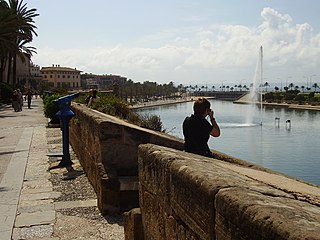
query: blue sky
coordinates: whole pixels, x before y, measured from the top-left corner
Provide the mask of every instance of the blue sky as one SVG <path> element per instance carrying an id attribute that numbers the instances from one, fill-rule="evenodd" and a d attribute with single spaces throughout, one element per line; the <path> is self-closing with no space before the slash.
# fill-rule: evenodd
<path id="1" fill-rule="evenodd" d="M 77 0 L 61 1 L 25 0 L 29 8 L 36 8 L 40 16 L 35 19 L 38 33 L 32 44 L 38 52 L 33 58 L 33 62 L 43 67 L 55 64 L 79 69 L 86 73 L 107 74 L 117 74 L 136 81 L 155 81 L 159 83 L 167 83 L 171 81 L 177 84 L 220 84 L 221 82 L 233 84 L 248 84 L 253 81 L 260 45 L 264 49 L 263 65 L 264 81 L 272 83 L 277 81 L 304 82 L 310 81 L 320 83 L 320 19 L 317 12 L 320 8 L 320 1 L 316 0 L 212 0 L 193 1 L 189 0 L 165 0 L 161 1 L 143 0 L 95 0 L 91 1 Z"/>

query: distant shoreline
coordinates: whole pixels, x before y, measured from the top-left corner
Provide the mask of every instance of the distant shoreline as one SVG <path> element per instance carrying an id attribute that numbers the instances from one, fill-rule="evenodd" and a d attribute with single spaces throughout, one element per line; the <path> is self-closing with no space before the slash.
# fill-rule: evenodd
<path id="1" fill-rule="evenodd" d="M 279 107 L 291 109 L 306 110 L 320 111 L 320 106 L 304 105 L 295 104 L 283 103 L 274 103 L 262 102 L 262 105 L 265 106 Z M 252 102 L 248 101 L 241 100 L 237 100 L 233 102 L 237 104 L 252 104 Z M 261 102 L 257 103 L 255 104 L 261 104 L 259 103 Z"/>
<path id="2" fill-rule="evenodd" d="M 160 106 L 175 104 L 189 102 L 191 102 L 198 98 L 203 97 L 201 96 L 193 96 L 195 97 L 190 97 L 178 99 L 170 100 L 162 100 L 150 101 L 129 106 L 129 108 L 133 109 L 137 109 L 153 107 Z M 295 104 L 283 103 L 273 103 L 263 102 L 262 105 L 265 106 L 279 107 L 291 109 L 303 110 L 320 111 L 320 106 L 304 105 Z M 233 103 L 238 104 L 252 104 L 252 102 L 239 99 L 240 100 L 233 101 Z M 212 97 L 203 96 L 205 98 L 210 99 L 214 99 L 216 98 Z M 261 103 L 257 103 L 255 104 L 259 104 Z"/>
<path id="3" fill-rule="evenodd" d="M 201 97 L 202 96 L 195 96 L 193 97 L 188 97 L 179 99 L 167 100 L 160 100 L 144 102 L 144 103 L 135 104 L 131 106 L 129 106 L 129 108 L 134 109 L 148 108 L 151 107 L 168 105 L 182 103 L 195 101 L 194 100 Z M 214 99 L 214 97 L 203 97 L 209 99 Z"/>

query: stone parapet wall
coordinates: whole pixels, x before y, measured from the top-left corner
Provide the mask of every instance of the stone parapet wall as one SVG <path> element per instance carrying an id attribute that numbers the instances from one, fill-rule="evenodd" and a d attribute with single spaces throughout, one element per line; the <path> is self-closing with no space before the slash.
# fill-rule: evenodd
<path id="1" fill-rule="evenodd" d="M 151 143 L 181 150 L 183 149 L 183 141 L 166 134 L 142 128 L 124 121 L 117 118 L 91 109 L 81 104 L 72 104 L 72 110 L 76 115 L 70 120 L 69 134 L 70 142 L 82 165 L 87 175 L 97 194 L 99 210 L 104 214 L 115 213 L 130 209 L 139 206 L 138 201 L 138 144 Z"/>
<path id="2" fill-rule="evenodd" d="M 144 239 L 241 239 L 320 239 L 320 189 L 297 181 L 276 173 L 263 171 L 233 164 L 215 159 L 211 159 L 152 144 L 139 145 L 139 154 L 140 208 Z M 127 233 L 126 237 L 135 235 Z"/>

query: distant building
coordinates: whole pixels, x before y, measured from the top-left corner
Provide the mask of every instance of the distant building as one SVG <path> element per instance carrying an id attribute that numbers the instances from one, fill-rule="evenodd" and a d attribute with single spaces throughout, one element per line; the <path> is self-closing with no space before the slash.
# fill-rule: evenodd
<path id="1" fill-rule="evenodd" d="M 65 87 L 71 89 L 80 89 L 81 86 L 80 81 L 80 75 L 81 71 L 74 68 L 64 67 L 60 67 L 60 65 L 52 65 L 52 67 L 42 67 L 40 71 L 41 72 L 42 80 L 47 82 L 50 87 Z"/>
<path id="2" fill-rule="evenodd" d="M 36 89 L 39 85 L 42 79 L 41 73 L 40 70 L 40 66 L 38 65 L 36 65 L 31 62 L 30 67 L 30 72 L 29 83 L 28 85 L 30 86 L 26 86 L 27 88 Z"/>
<path id="3" fill-rule="evenodd" d="M 21 86 L 25 86 L 28 85 L 30 78 L 30 69 L 31 63 L 32 65 L 30 58 L 27 56 L 29 55 L 24 55 L 25 58 L 23 62 L 20 57 L 17 57 L 16 60 L 16 79 L 15 83 Z M 13 76 L 13 72 L 12 75 L 10 76 Z"/>
<path id="4" fill-rule="evenodd" d="M 114 85 L 122 85 L 126 82 L 127 78 L 116 75 L 115 75 L 109 74 L 111 75 L 95 75 L 90 78 L 87 78 L 86 81 L 87 88 L 102 89 L 109 89 Z"/>

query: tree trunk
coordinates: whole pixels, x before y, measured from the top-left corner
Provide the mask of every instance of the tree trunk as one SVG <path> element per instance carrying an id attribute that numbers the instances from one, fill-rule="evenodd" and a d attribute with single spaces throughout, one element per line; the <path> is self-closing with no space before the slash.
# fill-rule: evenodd
<path id="1" fill-rule="evenodd" d="M 17 73 L 16 69 L 17 65 L 17 61 L 16 56 L 18 55 L 14 54 L 13 59 L 13 67 L 12 71 L 13 69 L 12 73 L 13 85 L 14 87 L 17 83 L 17 79 L 16 77 Z"/>
<path id="2" fill-rule="evenodd" d="M 6 58 L 4 57 L 1 58 L 0 67 L 0 82 L 4 82 L 5 81 L 4 77 L 5 69 Z"/>
<path id="3" fill-rule="evenodd" d="M 10 84 L 11 82 L 11 67 L 12 63 L 11 65 L 12 61 L 12 54 L 9 54 L 8 61 L 8 67 L 7 72 L 8 70 L 7 75 L 7 83 Z"/>

